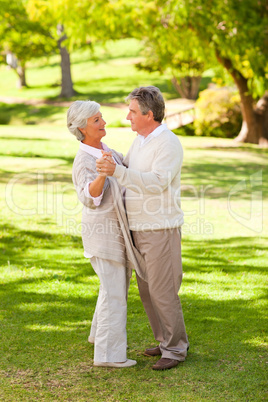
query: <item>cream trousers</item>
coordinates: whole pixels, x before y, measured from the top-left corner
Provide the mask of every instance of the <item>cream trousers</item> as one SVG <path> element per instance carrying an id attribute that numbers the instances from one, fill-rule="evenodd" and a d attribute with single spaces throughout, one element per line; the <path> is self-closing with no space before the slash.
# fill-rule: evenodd
<path id="1" fill-rule="evenodd" d="M 96 257 L 91 257 L 91 263 L 93 268 L 100 280 L 100 285 L 98 298 L 91 326 L 90 336 L 95 338 L 94 347 L 94 362 L 124 362 L 127 358 L 126 354 L 127 342 L 126 330 L 127 312 L 126 287 L 126 267 L 117 262 L 103 259 Z"/>

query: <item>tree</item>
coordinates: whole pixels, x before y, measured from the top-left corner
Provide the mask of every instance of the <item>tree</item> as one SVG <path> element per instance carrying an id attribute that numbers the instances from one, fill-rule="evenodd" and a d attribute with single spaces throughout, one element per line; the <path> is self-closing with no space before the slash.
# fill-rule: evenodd
<path id="1" fill-rule="evenodd" d="M 122 19 L 117 12 L 121 10 L 121 4 L 117 4 L 113 1 L 101 0 L 81 0 L 78 2 L 71 0 L 27 0 L 27 9 L 32 20 L 39 23 L 45 29 L 49 30 L 51 38 L 53 38 L 58 47 L 61 57 L 61 69 L 62 77 L 61 92 L 60 97 L 72 97 L 75 93 L 71 73 L 71 67 L 70 52 L 74 49 L 85 45 L 93 47 L 94 43 L 99 40 L 104 41 L 107 39 L 117 39 L 121 37 L 125 28 L 120 22 Z"/>
<path id="2" fill-rule="evenodd" d="M 149 71 L 158 71 L 163 74 L 166 73 L 171 75 L 171 80 L 175 88 L 182 98 L 197 99 L 200 84 L 203 72 L 212 64 L 210 52 L 205 48 L 200 48 L 196 37 L 190 30 L 182 35 L 175 31 L 166 30 L 162 32 L 161 29 L 154 30 L 153 38 L 146 38 L 144 41 L 145 48 L 143 54 L 146 60 L 137 64 L 137 67 Z M 178 44 L 185 43 L 191 44 L 191 46 L 178 46 Z M 147 34 L 151 36 L 150 30 Z"/>
<path id="3" fill-rule="evenodd" d="M 53 46 L 48 31 L 44 29 L 37 23 L 30 20 L 23 3 L 21 0 L 0 0 L 0 39 L 1 53 L 6 59 L 11 68 L 16 72 L 19 78 L 18 85 L 21 88 L 27 86 L 26 75 L 26 65 L 28 61 L 34 57 L 38 57 L 50 54 L 53 50 Z"/>
<path id="4" fill-rule="evenodd" d="M 72 17 L 76 10 L 71 10 L 71 2 L 67 0 L 66 2 L 59 0 L 49 0 L 45 1 L 41 0 L 27 0 L 26 7 L 32 21 L 41 25 L 44 29 L 49 31 L 49 34 L 54 44 L 54 48 L 57 49 L 61 57 L 61 90 L 60 97 L 71 97 L 75 94 L 71 73 L 70 55 L 68 49 L 65 44 L 68 39 L 68 35 L 65 27 L 71 25 Z M 77 3 L 73 2 L 73 6 Z"/>
<path id="5" fill-rule="evenodd" d="M 237 137 L 237 141 L 249 142 L 263 145 L 268 144 L 268 96 L 266 91 L 268 79 L 268 5 L 266 0 L 209 0 L 205 2 L 201 0 L 175 0 L 147 2 L 141 0 L 132 2 L 133 9 L 132 13 L 135 22 L 136 32 L 132 28 L 133 35 L 140 37 L 141 32 L 151 40 L 165 38 L 169 36 L 177 35 L 178 40 L 177 47 L 184 48 L 191 46 L 183 37 L 188 38 L 191 32 L 195 39 L 194 48 L 201 49 L 206 48 L 212 56 L 228 71 L 238 88 L 240 94 L 243 122 L 241 130 Z"/>
<path id="6" fill-rule="evenodd" d="M 268 82 L 268 36 L 268 3 L 264 0 L 232 0 L 204 2 L 197 0 L 189 0 L 188 5 L 189 19 L 195 22 L 189 27 L 200 35 L 205 44 L 209 45 L 215 53 L 218 61 L 228 72 L 232 77 L 240 93 L 243 122 L 237 141 L 249 142 L 263 145 L 268 144 L 268 126 L 265 127 L 264 122 L 267 118 L 268 110 L 268 96 L 265 92 L 265 87 Z M 261 102 L 257 102 L 258 98 L 262 98 Z"/>

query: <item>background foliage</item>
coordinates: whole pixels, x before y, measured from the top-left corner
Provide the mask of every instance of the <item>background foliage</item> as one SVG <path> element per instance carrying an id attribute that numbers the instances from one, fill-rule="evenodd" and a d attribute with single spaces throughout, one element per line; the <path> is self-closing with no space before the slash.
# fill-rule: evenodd
<path id="1" fill-rule="evenodd" d="M 226 138 L 234 138 L 239 130 L 242 122 L 241 115 L 239 94 L 227 88 L 215 88 L 207 89 L 201 92 L 196 104 L 196 117 L 194 123 L 195 133 L 196 135 L 211 136 Z"/>

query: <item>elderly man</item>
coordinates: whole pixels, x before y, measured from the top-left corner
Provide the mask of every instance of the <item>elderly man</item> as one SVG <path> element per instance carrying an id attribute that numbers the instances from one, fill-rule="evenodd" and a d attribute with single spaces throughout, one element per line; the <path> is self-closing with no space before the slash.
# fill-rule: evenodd
<path id="1" fill-rule="evenodd" d="M 159 89 L 153 86 L 137 88 L 128 95 L 129 105 L 129 112 L 127 118 L 131 123 L 131 128 L 138 134 L 123 162 L 124 166 L 115 164 L 106 152 L 101 159 L 97 160 L 97 169 L 104 174 L 115 177 L 120 185 L 126 188 L 125 200 L 129 224 L 135 245 L 145 259 L 145 267 L 142 276 L 136 275 L 141 299 L 149 320 L 155 339 L 161 343 L 153 348 L 145 349 L 145 356 L 162 356 L 152 368 L 156 370 L 170 369 L 177 366 L 179 362 L 184 361 L 189 347 L 180 300 L 178 294 L 182 279 L 181 248 L 181 226 L 183 222 L 183 214 L 180 204 L 180 178 L 183 155 L 183 150 L 179 139 L 169 130 L 165 124 L 161 124 L 164 117 L 165 106 L 163 97 Z"/>

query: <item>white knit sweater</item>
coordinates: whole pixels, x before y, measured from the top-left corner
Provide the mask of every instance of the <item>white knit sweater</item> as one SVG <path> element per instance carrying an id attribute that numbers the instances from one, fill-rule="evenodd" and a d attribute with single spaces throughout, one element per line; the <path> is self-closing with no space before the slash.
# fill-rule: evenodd
<path id="1" fill-rule="evenodd" d="M 180 192 L 180 183 L 181 169 L 183 158 L 183 150 L 180 142 L 174 133 L 167 129 L 140 148 L 140 140 L 137 136 L 123 162 L 125 166 L 117 165 L 113 176 L 117 178 L 119 184 L 126 187 L 125 201 L 129 224 L 130 229 L 134 231 L 144 231 L 180 227 L 183 223 L 183 213 L 181 209 Z"/>

